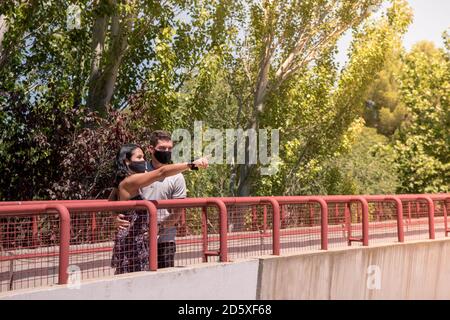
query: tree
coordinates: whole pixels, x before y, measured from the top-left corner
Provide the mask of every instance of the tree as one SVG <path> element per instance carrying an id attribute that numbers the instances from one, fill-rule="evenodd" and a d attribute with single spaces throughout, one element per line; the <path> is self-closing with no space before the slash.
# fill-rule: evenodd
<path id="1" fill-rule="evenodd" d="M 283 91 L 297 81 L 299 76 L 328 55 L 335 45 L 337 40 L 346 30 L 359 27 L 382 1 L 356 1 L 270 1 L 252 2 L 248 7 L 248 33 L 241 45 L 241 55 L 239 64 L 244 73 L 233 78 L 242 80 L 239 86 L 237 100 L 242 102 L 243 107 L 239 109 L 243 114 L 240 118 L 245 128 L 257 129 L 261 127 L 264 118 L 275 111 L 271 102 L 277 99 Z M 394 5 L 391 11 L 390 22 L 386 22 L 384 35 L 400 32 L 408 25 L 408 17 L 404 18 L 405 4 L 401 1 L 394 1 Z M 258 176 L 254 167 L 247 164 L 239 166 L 237 194 L 246 196 L 250 193 L 255 180 Z M 377 59 L 376 54 L 367 56 L 372 61 Z M 377 39 L 381 45 L 387 41 L 381 37 Z M 345 82 L 351 80 L 344 77 L 340 80 Z M 392 32 L 386 29 L 393 28 Z M 360 52 L 365 50 L 359 47 Z"/>
<path id="2" fill-rule="evenodd" d="M 406 108 L 400 99 L 398 78 L 399 78 L 403 65 L 401 57 L 403 53 L 402 45 L 399 38 L 386 55 L 386 57 L 383 68 L 378 74 L 376 79 L 370 85 L 365 98 L 366 102 L 366 109 L 364 113 L 364 118 L 368 126 L 377 128 L 378 132 L 387 136 L 391 137 L 399 127 L 406 116 Z"/>
<path id="3" fill-rule="evenodd" d="M 431 42 L 418 42 L 405 57 L 404 61 L 405 65 L 401 78 L 400 92 L 401 98 L 407 109 L 408 117 L 399 130 L 395 147 L 398 157 L 397 161 L 401 182 L 399 192 L 415 193 L 434 192 L 448 192 L 450 181 L 450 117 L 449 108 L 450 86 L 450 48 L 447 44 L 446 49 L 437 49 Z"/>
<path id="4" fill-rule="evenodd" d="M 345 194 L 349 191 L 354 194 L 394 194 L 399 184 L 398 177 L 395 166 L 395 155 L 392 148 L 388 143 L 388 139 L 384 136 L 376 133 L 376 129 L 363 126 L 361 122 L 362 126 L 358 129 L 354 137 L 350 152 L 336 159 L 331 160 L 329 164 L 331 170 L 325 170 L 326 173 L 324 185 L 327 189 L 327 193 L 341 194 Z M 330 179 L 328 172 L 334 172 L 338 179 Z"/>
<path id="5" fill-rule="evenodd" d="M 193 195 L 298 194 L 322 192 L 324 186 L 315 182 L 327 174 L 327 161 L 350 150 L 350 132 L 361 114 L 367 86 L 381 68 L 389 50 L 410 21 L 410 12 L 404 1 L 394 0 L 392 8 L 378 22 L 368 18 L 383 0 L 319 1 L 301 1 L 169 0 L 163 1 L 141 0 L 117 1 L 113 0 L 79 1 L 82 23 L 75 29 L 67 27 L 67 10 L 72 1 L 31 2 L 16 1 L 0 4 L 3 23 L 0 28 L 3 39 L 1 55 L 8 61 L 0 71 L 0 171 L 4 172 L 0 190 L 9 190 L 0 197 L 11 199 L 29 199 L 34 196 L 74 198 L 102 196 L 111 172 L 106 162 L 111 161 L 118 146 L 107 137 L 115 137 L 116 119 L 121 119 L 119 142 L 129 139 L 146 146 L 146 132 L 156 129 L 172 130 L 179 128 L 192 129 L 194 120 L 203 120 L 206 128 L 280 128 L 281 156 L 278 175 L 260 177 L 257 166 L 234 166 L 231 176 L 227 165 L 218 165 L 205 172 L 190 174 L 187 182 Z M 341 73 L 335 62 L 336 41 L 344 31 L 354 29 L 354 40 L 345 69 Z M 94 146 L 103 154 L 95 158 Z M 205 188 L 192 190 L 200 182 Z"/>
<path id="6" fill-rule="evenodd" d="M 263 178 L 265 186 L 258 191 L 273 194 L 310 194 L 325 193 L 327 188 L 319 183 L 319 177 L 324 175 L 324 164 L 329 160 L 349 151 L 348 131 L 363 113 L 364 96 L 368 86 L 383 64 L 386 52 L 396 43 L 396 39 L 405 31 L 411 19 L 411 11 L 405 2 L 395 2 L 380 21 L 370 21 L 354 32 L 354 38 L 347 65 L 341 74 L 333 62 L 333 52 L 330 51 L 311 68 L 306 69 L 291 82 L 286 83 L 284 87 L 286 95 L 280 94 L 278 100 L 272 106 L 270 120 L 274 117 L 279 120 L 273 124 L 282 130 L 283 147 L 281 152 L 283 156 L 281 170 L 276 177 Z"/>
<path id="7" fill-rule="evenodd" d="M 144 131 L 159 128 L 171 130 L 189 117 L 172 117 L 183 84 L 196 74 L 192 70 L 197 69 L 209 51 L 217 51 L 225 40 L 229 30 L 223 26 L 234 6 L 233 1 L 217 1 L 210 4 L 192 0 L 154 1 L 149 0 L 133 1 L 77 1 L 81 9 L 81 24 L 73 29 L 68 27 L 67 10 L 73 1 L 15 1 L 0 2 L 1 67 L 0 72 L 0 162 L 2 199 L 31 199 L 35 197 L 47 197 L 51 194 L 67 197 L 96 196 L 101 188 L 96 182 L 108 180 L 104 176 L 98 177 L 89 170 L 85 171 L 87 179 L 82 180 L 76 170 L 68 170 L 63 160 L 70 148 L 75 154 L 83 155 L 83 165 L 91 169 L 90 159 L 82 153 L 81 141 L 96 146 L 95 134 L 103 136 L 109 122 L 116 118 L 109 110 L 120 110 L 124 115 L 137 113 L 140 117 L 125 117 L 126 127 L 134 141 L 146 145 Z M 109 149 L 104 152 L 112 161 L 115 150 Z M 116 148 L 114 144 L 108 144 L 109 148 Z M 70 165 L 78 167 L 74 160 Z M 77 140 L 80 133 L 83 139 Z"/>

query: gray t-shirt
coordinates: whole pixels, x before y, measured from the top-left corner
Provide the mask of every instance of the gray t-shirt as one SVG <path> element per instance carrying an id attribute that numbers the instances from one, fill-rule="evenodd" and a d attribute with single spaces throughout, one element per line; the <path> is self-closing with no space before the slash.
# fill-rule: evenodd
<path id="1" fill-rule="evenodd" d="M 184 176 L 180 173 L 173 176 L 171 176 L 155 182 L 148 186 L 141 189 L 140 192 L 142 198 L 149 200 L 156 200 L 179 199 L 186 198 L 186 185 Z M 169 228 L 165 228 L 164 230 L 160 230 L 160 235 L 158 241 L 161 242 L 174 241 L 176 234 L 176 227 Z M 159 209 L 157 212 L 158 222 L 164 221 L 170 214 L 167 209 Z M 150 165 L 150 171 L 155 169 Z"/>

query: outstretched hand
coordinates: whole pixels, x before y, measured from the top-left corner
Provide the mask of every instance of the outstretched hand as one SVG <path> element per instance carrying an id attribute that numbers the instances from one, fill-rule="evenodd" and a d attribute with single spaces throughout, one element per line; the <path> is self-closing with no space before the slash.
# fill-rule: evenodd
<path id="1" fill-rule="evenodd" d="M 199 168 L 207 168 L 208 166 L 208 159 L 205 157 L 201 157 L 203 158 L 200 158 L 192 162 Z"/>

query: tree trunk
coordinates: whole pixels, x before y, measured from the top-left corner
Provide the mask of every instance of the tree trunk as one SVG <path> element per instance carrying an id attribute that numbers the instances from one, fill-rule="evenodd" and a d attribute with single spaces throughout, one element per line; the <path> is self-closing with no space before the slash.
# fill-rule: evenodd
<path id="1" fill-rule="evenodd" d="M 264 104 L 268 91 L 268 84 L 271 59 L 273 54 L 273 34 L 269 34 L 266 39 L 264 52 L 263 52 L 260 64 L 253 105 L 253 113 L 248 125 L 247 129 L 254 129 L 258 134 L 259 124 L 259 116 L 264 112 Z M 248 163 L 250 152 L 250 145 L 246 141 L 245 148 L 245 158 L 246 163 L 239 166 L 239 171 L 238 196 L 248 196 L 252 194 L 251 185 L 251 176 L 255 169 L 255 166 Z"/>
<path id="2" fill-rule="evenodd" d="M 93 28 L 92 53 L 93 53 L 89 83 L 89 91 L 87 100 L 87 104 L 92 112 L 96 110 L 96 103 L 94 102 L 94 98 L 95 94 L 98 89 L 99 85 L 98 81 L 101 76 L 101 60 L 104 53 L 105 38 L 106 36 L 107 22 L 108 20 L 106 16 L 98 16 L 95 21 Z"/>
<path id="3" fill-rule="evenodd" d="M 105 52 L 105 44 L 106 32 L 109 18 L 105 17 L 98 17 L 95 22 L 94 26 L 92 50 L 93 50 L 93 60 L 91 66 L 91 73 L 89 87 L 88 106 L 91 111 L 96 111 L 103 115 L 106 113 L 106 109 L 113 96 L 119 69 L 121 63 L 128 46 L 127 36 L 128 32 L 131 28 L 131 20 L 129 16 L 124 16 L 121 21 L 118 11 L 111 18 L 111 31 L 110 44 Z"/>
<path id="4" fill-rule="evenodd" d="M 4 14 L 0 15 L 0 60 L 3 60 L 4 49 L 3 42 L 4 37 L 9 28 L 6 15 L 2 15 Z"/>
<path id="5" fill-rule="evenodd" d="M 118 74 L 120 65 L 128 45 L 127 36 L 128 31 L 131 27 L 131 20 L 126 18 L 125 18 L 121 25 L 119 22 L 119 17 L 115 15 L 112 19 L 112 41 L 111 50 L 109 56 L 109 64 L 106 68 L 103 75 L 102 79 L 103 87 L 103 91 L 101 94 L 100 106 L 105 106 L 109 104 L 111 100 L 113 95 Z"/>

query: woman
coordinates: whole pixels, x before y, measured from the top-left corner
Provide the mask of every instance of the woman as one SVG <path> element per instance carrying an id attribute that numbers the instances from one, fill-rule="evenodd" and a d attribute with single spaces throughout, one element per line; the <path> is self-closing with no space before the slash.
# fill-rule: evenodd
<path id="1" fill-rule="evenodd" d="M 140 189 L 151 184 L 156 181 L 182 172 L 189 169 L 206 168 L 208 163 L 206 158 L 201 158 L 191 163 L 183 163 L 166 165 L 158 169 L 146 172 L 146 163 L 143 151 L 138 145 L 132 144 L 125 144 L 119 151 L 116 157 L 116 163 L 117 169 L 115 181 L 115 188 L 110 197 L 110 200 L 142 200 Z M 125 219 L 128 220 L 128 227 L 121 226 L 116 236 L 112 260 L 112 267 L 116 268 L 115 274 L 120 274 L 124 273 L 148 270 L 148 213 L 144 210 L 133 210 L 125 214 Z"/>

